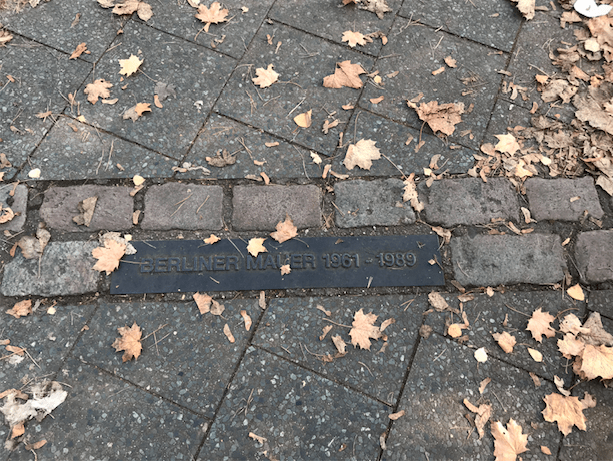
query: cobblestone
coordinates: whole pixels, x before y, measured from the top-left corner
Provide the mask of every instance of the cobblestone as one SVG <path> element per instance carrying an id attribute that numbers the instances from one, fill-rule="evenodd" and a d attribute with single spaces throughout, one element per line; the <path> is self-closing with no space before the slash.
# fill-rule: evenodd
<path id="1" fill-rule="evenodd" d="M 0 186 L 0 205 L 4 208 L 9 207 L 16 215 L 13 219 L 4 224 L 0 224 L 0 231 L 8 230 L 9 231 L 18 232 L 22 230 L 26 220 L 26 212 L 28 193 L 28 188 L 24 185 L 18 185 L 15 187 L 12 185 Z M 14 190 L 14 194 L 11 198 L 11 194 Z"/>
<path id="2" fill-rule="evenodd" d="M 590 231 L 579 234 L 575 247 L 575 256 L 580 273 L 583 280 L 589 283 L 595 283 L 613 280 L 613 230 L 603 230 L 601 231 Z"/>

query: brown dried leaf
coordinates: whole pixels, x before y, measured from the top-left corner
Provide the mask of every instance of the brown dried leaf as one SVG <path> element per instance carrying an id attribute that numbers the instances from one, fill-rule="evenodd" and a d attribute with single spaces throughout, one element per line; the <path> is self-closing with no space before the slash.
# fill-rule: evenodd
<path id="1" fill-rule="evenodd" d="M 583 301 L 585 300 L 585 296 L 583 291 L 580 285 L 578 284 L 577 284 L 567 289 L 567 294 L 572 298 L 579 301 Z"/>
<path id="2" fill-rule="evenodd" d="M 23 257 L 27 259 L 32 259 L 41 257 L 47 244 L 49 241 L 51 236 L 49 232 L 44 228 L 41 222 L 35 236 L 24 236 L 15 244 L 21 248 Z"/>
<path id="3" fill-rule="evenodd" d="M 350 59 L 337 64 L 334 74 L 325 77 L 323 81 L 323 86 L 329 88 L 340 88 L 344 86 L 352 88 L 360 88 L 364 85 L 359 76 L 367 72 L 358 64 L 351 64 Z"/>
<path id="4" fill-rule="evenodd" d="M 411 173 L 405 180 L 404 182 L 403 202 L 409 201 L 411 205 L 415 212 L 419 212 L 424 209 L 424 205 L 419 200 L 417 189 L 414 180 L 415 173 Z"/>
<path id="5" fill-rule="evenodd" d="M 418 106 L 411 101 L 407 101 L 408 106 L 414 109 L 421 120 L 427 123 L 435 133 L 439 131 L 447 135 L 453 134 L 455 130 L 455 126 L 462 121 L 461 116 L 464 112 L 464 103 L 450 103 L 439 105 L 438 101 L 432 101 L 428 103 L 422 103 Z"/>
<path id="6" fill-rule="evenodd" d="M 511 0 L 515 3 L 517 3 L 517 8 L 527 20 L 533 19 L 535 12 L 535 0 Z"/>
<path id="7" fill-rule="evenodd" d="M 516 338 L 512 335 L 507 332 L 497 333 L 492 334 L 493 338 L 494 338 L 505 353 L 512 353 L 514 347 L 516 343 Z"/>
<path id="8" fill-rule="evenodd" d="M 280 271 L 282 276 L 285 275 L 287 275 L 291 273 L 291 268 L 289 264 L 285 264 L 280 267 Z"/>
<path id="9" fill-rule="evenodd" d="M 475 419 L 475 424 L 480 440 L 485 434 L 484 428 L 488 421 L 491 415 L 492 410 L 492 406 L 487 404 L 481 404 L 478 408 L 469 401 L 466 397 L 463 401 L 464 404 L 469 410 L 477 415 Z"/>
<path id="10" fill-rule="evenodd" d="M 221 151 L 217 151 L 215 157 L 205 157 L 205 159 L 209 165 L 214 167 L 221 168 L 226 167 L 224 166 L 232 165 L 236 163 L 236 156 L 229 153 L 226 149 L 222 149 Z"/>
<path id="11" fill-rule="evenodd" d="M 565 358 L 570 359 L 575 356 L 581 355 L 585 347 L 585 343 L 577 339 L 574 335 L 570 333 L 566 333 L 563 339 L 559 339 L 557 343 L 559 350 Z"/>
<path id="12" fill-rule="evenodd" d="M 444 58 L 444 62 L 451 68 L 453 68 L 457 67 L 457 61 L 453 58 L 450 56 L 446 56 L 448 57 Z"/>
<path id="13" fill-rule="evenodd" d="M 121 75 L 130 76 L 136 72 L 139 68 L 143 61 L 143 60 L 132 54 L 128 59 L 122 59 L 118 60 L 121 67 L 120 72 Z"/>
<path id="14" fill-rule="evenodd" d="M 250 254 L 255 257 L 260 253 L 267 252 L 268 250 L 263 246 L 263 242 L 267 239 L 265 238 L 253 238 L 251 239 L 250 239 L 248 244 L 247 249 Z"/>
<path id="15" fill-rule="evenodd" d="M 83 42 L 78 45 L 69 58 L 70 60 L 75 59 L 77 58 L 88 49 L 85 42 Z"/>
<path id="16" fill-rule="evenodd" d="M 252 321 L 251 317 L 247 314 L 246 310 L 242 310 L 241 309 L 240 314 L 243 318 L 246 330 L 249 331 L 252 325 Z"/>
<path id="17" fill-rule="evenodd" d="M 220 316 L 222 315 L 225 309 L 225 306 L 214 299 L 211 300 L 212 304 L 212 305 L 210 309 L 210 313 L 213 315 Z"/>
<path id="18" fill-rule="evenodd" d="M 346 344 L 344 340 L 339 336 L 341 335 L 336 335 L 331 337 L 332 340 L 334 344 L 337 349 L 338 353 L 343 355 L 346 354 Z"/>
<path id="19" fill-rule="evenodd" d="M 12 209 L 7 207 L 3 208 L 1 202 L 0 204 L 0 224 L 2 224 L 10 221 L 15 218 L 15 214 Z M 5 173 L 0 173 L 1 176 Z"/>
<path id="20" fill-rule="evenodd" d="M 541 308 L 538 308 L 533 314 L 531 318 L 528 322 L 526 330 L 530 331 L 534 339 L 539 342 L 542 342 L 542 337 L 543 335 L 548 338 L 555 336 L 555 330 L 549 324 L 556 318 L 547 312 L 542 312 Z"/>
<path id="21" fill-rule="evenodd" d="M 442 312 L 446 310 L 450 310 L 450 307 L 440 293 L 432 292 L 428 294 L 428 299 L 433 308 L 438 312 Z"/>
<path id="22" fill-rule="evenodd" d="M 122 258 L 126 250 L 126 245 L 113 240 L 107 239 L 104 242 L 104 247 L 97 247 L 92 250 L 92 256 L 98 260 L 93 267 L 94 270 L 103 271 L 108 275 L 116 269 L 118 268 L 120 259 Z"/>
<path id="23" fill-rule="evenodd" d="M 235 341 L 235 339 L 227 323 L 226 323 L 223 328 L 223 331 L 227 338 L 230 343 L 234 343 Z"/>
<path id="24" fill-rule="evenodd" d="M 47 443 L 47 441 L 48 440 L 44 439 L 32 444 L 25 444 L 25 449 L 29 451 L 31 450 L 35 450 L 39 449 Z"/>
<path id="25" fill-rule="evenodd" d="M 400 410 L 399 412 L 393 413 L 388 415 L 389 419 L 395 421 L 399 419 L 401 417 L 405 415 L 405 410 Z"/>
<path id="26" fill-rule="evenodd" d="M 73 221 L 78 225 L 83 225 L 89 227 L 91 223 L 93 216 L 98 197 L 94 196 L 95 197 L 90 197 L 83 200 L 78 203 L 78 209 L 80 213 L 79 215 L 73 217 Z"/>
<path id="27" fill-rule="evenodd" d="M 613 379 L 613 347 L 609 347 L 602 345 L 597 347 L 587 344 L 585 347 L 581 356 L 581 377 L 590 380 L 599 377 L 606 379 Z"/>
<path id="28" fill-rule="evenodd" d="M 211 24 L 216 24 L 227 21 L 227 17 L 229 10 L 224 8 L 222 9 L 219 2 L 213 2 L 209 8 L 203 5 L 198 5 L 198 12 L 195 16 L 196 18 L 205 23 L 204 32 L 208 32 Z"/>
<path id="29" fill-rule="evenodd" d="M 333 327 L 333 325 L 327 325 L 322 328 L 322 333 L 319 337 L 319 341 L 323 341 L 329 332 Z"/>
<path id="30" fill-rule="evenodd" d="M 514 136 L 510 134 L 506 134 L 504 135 L 495 135 L 499 140 L 495 147 L 495 150 L 512 155 L 521 148 Z"/>
<path id="31" fill-rule="evenodd" d="M 566 397 L 555 393 L 547 395 L 544 399 L 547 407 L 542 412 L 545 421 L 552 422 L 557 422 L 559 430 L 566 436 L 572 432 L 572 427 L 576 426 L 581 430 L 586 431 L 586 419 L 582 412 L 584 408 L 578 397 L 570 396 Z"/>
<path id="32" fill-rule="evenodd" d="M 221 239 L 215 235 L 213 234 L 209 234 L 211 235 L 207 238 L 203 239 L 204 243 L 211 245 L 215 243 L 220 241 Z"/>
<path id="33" fill-rule="evenodd" d="M 441 227 L 433 226 L 431 228 L 436 234 L 442 238 L 443 238 L 444 244 L 448 244 L 449 243 L 452 236 L 451 230 L 445 229 Z"/>
<path id="34" fill-rule="evenodd" d="M 95 104 L 98 100 L 98 98 L 104 99 L 109 97 L 110 93 L 109 89 L 113 86 L 113 84 L 102 79 L 98 79 L 91 83 L 85 86 L 84 93 L 88 96 L 88 100 L 91 104 Z"/>
<path id="35" fill-rule="evenodd" d="M 296 115 L 293 120 L 296 124 L 302 128 L 308 128 L 311 126 L 312 120 L 312 110 L 308 110 L 310 111 Z"/>
<path id="36" fill-rule="evenodd" d="M 5 312 L 10 315 L 16 318 L 18 318 L 29 315 L 32 311 L 32 300 L 23 300 L 18 302 L 10 309 Z"/>
<path id="37" fill-rule="evenodd" d="M 506 429 L 500 422 L 491 422 L 491 432 L 495 440 L 494 444 L 495 448 L 494 455 L 496 461 L 515 461 L 518 454 L 528 451 L 527 445 L 528 439 L 528 434 L 522 434 L 522 428 L 512 419 L 510 419 Z"/>
<path id="38" fill-rule="evenodd" d="M 349 31 L 350 30 L 343 32 L 342 38 L 342 42 L 347 42 L 351 48 L 357 45 L 364 46 L 368 43 L 372 42 L 372 39 L 370 37 L 366 36 L 359 32 Z"/>
<path id="39" fill-rule="evenodd" d="M 349 333 L 352 339 L 351 343 L 355 346 L 358 346 L 362 349 L 370 350 L 371 344 L 370 339 L 378 340 L 381 336 L 380 328 L 373 325 L 378 316 L 372 313 L 364 314 L 363 309 L 361 309 L 355 313 L 353 322 L 352 323 L 352 328 Z"/>
<path id="40" fill-rule="evenodd" d="M 266 88 L 270 86 L 278 80 L 279 74 L 273 70 L 274 65 L 270 63 L 266 69 L 262 68 L 256 68 L 256 77 L 252 78 L 253 83 L 257 85 L 261 88 Z"/>
<path id="41" fill-rule="evenodd" d="M 209 312 L 211 307 L 212 297 L 204 293 L 196 292 L 193 296 L 193 298 L 196 303 L 199 310 L 201 314 L 205 314 Z"/>
<path id="42" fill-rule="evenodd" d="M 491 381 L 491 378 L 488 377 L 481 381 L 480 385 L 479 386 L 479 393 L 482 394 L 483 394 L 487 386 Z"/>
<path id="43" fill-rule="evenodd" d="M 134 106 L 126 110 L 123 115 L 124 120 L 130 119 L 134 122 L 140 118 L 144 112 L 151 112 L 150 103 L 139 103 Z"/>
<path id="44" fill-rule="evenodd" d="M 372 165 L 372 160 L 376 160 L 381 158 L 381 154 L 379 150 L 376 146 L 376 141 L 360 139 L 356 144 L 349 144 L 343 164 L 347 169 L 351 170 L 356 166 L 369 171 Z"/>
<path id="45" fill-rule="evenodd" d="M 129 361 L 133 358 L 136 359 L 140 356 L 142 349 L 141 336 L 142 338 L 142 329 L 134 322 L 131 328 L 126 326 L 118 328 L 118 331 L 121 336 L 115 340 L 112 345 L 116 350 L 118 352 L 123 350 L 124 352 L 122 359 L 123 362 Z"/>
<path id="46" fill-rule="evenodd" d="M 276 231 L 271 233 L 271 237 L 280 243 L 282 243 L 297 236 L 297 227 L 293 223 L 292 219 L 287 214 L 285 221 L 279 222 L 276 226 Z"/>
<path id="47" fill-rule="evenodd" d="M 527 349 L 534 361 L 538 362 L 542 362 L 543 358 L 542 353 L 541 353 L 537 350 L 528 347 Z"/>
<path id="48" fill-rule="evenodd" d="M 583 326 L 583 330 L 579 333 L 578 337 L 583 343 L 595 346 L 605 345 L 608 346 L 613 346 L 613 336 L 605 330 L 602 324 L 601 318 L 599 312 L 592 312 Z M 588 332 L 584 330 L 590 330 Z"/>

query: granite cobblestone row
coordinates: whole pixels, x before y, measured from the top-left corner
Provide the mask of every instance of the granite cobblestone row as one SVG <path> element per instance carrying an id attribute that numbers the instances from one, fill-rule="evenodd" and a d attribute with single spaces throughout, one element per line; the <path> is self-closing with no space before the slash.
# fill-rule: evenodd
<path id="1" fill-rule="evenodd" d="M 613 280 L 613 230 L 601 230 L 579 233 L 575 247 L 575 258 L 582 278 L 585 282 L 592 283 L 598 283 Z"/>
<path id="2" fill-rule="evenodd" d="M 529 207 L 533 219 L 538 220 L 579 221 L 586 211 L 592 216 L 598 219 L 604 215 L 592 177 L 584 177 L 576 179 L 566 179 L 562 178 L 554 179 L 530 178 L 525 182 L 526 193 L 529 203 Z"/>
<path id="3" fill-rule="evenodd" d="M 235 186 L 233 196 L 233 224 L 234 230 L 242 231 L 247 230 L 274 230 L 277 224 L 289 215 L 296 227 L 301 228 L 317 227 L 321 225 L 321 190 L 316 185 L 283 186 L 274 185 L 272 186 Z"/>
<path id="4" fill-rule="evenodd" d="M 452 254 L 452 261 L 455 278 L 460 284 L 470 286 L 491 286 L 521 283 L 542 284 L 559 282 L 564 276 L 566 265 L 559 235 L 533 233 L 521 236 L 507 235 L 479 235 L 472 237 L 466 236 L 452 239 L 450 243 Z"/>

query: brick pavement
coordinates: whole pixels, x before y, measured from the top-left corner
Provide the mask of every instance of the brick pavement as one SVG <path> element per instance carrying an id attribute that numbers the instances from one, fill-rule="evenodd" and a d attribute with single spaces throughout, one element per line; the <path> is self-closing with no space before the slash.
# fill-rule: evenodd
<path id="1" fill-rule="evenodd" d="M 468 177 L 481 145 L 516 125 L 529 125 L 533 100 L 541 113 L 570 122 L 573 108 L 543 102 L 534 82 L 534 67 L 555 73 L 543 41 L 551 39 L 553 47 L 572 40 L 576 25 L 559 28 L 560 7 L 538 12 L 534 21 L 524 21 L 508 1 L 439 2 L 387 0 L 391 10 L 380 19 L 371 12 L 326 1 L 224 1 L 232 19 L 203 32 L 188 2 L 151 1 L 154 17 L 145 23 L 135 15 L 119 17 L 86 0 L 52 0 L 19 13 L 0 12 L 0 19 L 15 38 L 0 50 L 2 75 L 0 149 L 10 162 L 0 186 L 0 203 L 17 214 L 0 228 L 0 305 L 7 308 L 27 298 L 34 300 L 34 313 L 18 319 L 2 314 L 0 339 L 28 349 L 28 356 L 0 360 L 0 392 L 49 377 L 68 385 L 69 398 L 46 419 L 27 423 L 25 443 L 46 439 L 37 459 L 352 459 L 493 459 L 494 444 L 489 429 L 481 440 L 470 423 L 462 399 L 493 404 L 492 421 L 516 419 L 530 436 L 526 459 L 606 459 L 613 447 L 608 427 L 613 402 L 610 390 L 598 382 L 580 383 L 550 338 L 539 344 L 526 330 L 526 317 L 538 307 L 555 315 L 601 313 L 605 328 L 612 332 L 613 246 L 613 201 L 591 178 L 533 177 L 519 187 L 507 178 Z M 426 290 L 413 287 L 268 291 L 263 305 L 258 292 L 220 292 L 212 295 L 226 307 L 221 317 L 199 313 L 190 293 L 128 296 L 109 295 L 110 276 L 91 270 L 100 233 L 118 230 L 136 240 L 203 239 L 213 232 L 222 238 L 265 237 L 289 215 L 303 236 L 434 234 L 433 225 L 451 230 L 451 241 L 440 241 L 445 286 L 438 288 L 451 310 L 433 313 Z M 563 437 L 554 424 L 542 421 L 543 397 L 555 390 L 554 376 L 562 377 L 575 396 L 594 393 L 599 405 L 585 411 L 588 429 Z M 425 100 L 460 101 L 472 106 L 450 138 L 440 139 L 405 104 L 422 92 Z M 358 309 L 395 321 L 369 351 L 348 346 L 348 355 L 336 358 L 332 335 L 350 342 L 347 327 Z M 369 75 L 363 88 L 325 89 L 321 83 L 339 61 L 359 62 Z M 135 322 L 144 329 L 143 354 L 126 364 L 111 346 L 120 327 Z M 384 155 L 367 170 L 342 166 L 347 144 L 371 138 Z M 52 238 L 40 259 L 25 259 L 13 245 L 22 235 L 33 235 L 39 222 L 45 222 Z M 115 104 L 89 103 L 83 89 L 97 77 L 111 82 Z M 403 199 L 404 179 L 415 172 L 423 211 L 416 212 Z M 352 50 L 340 37 L 348 29 L 387 36 Z M 280 74 L 279 82 L 266 89 L 251 84 L 255 68 L 270 65 Z M 90 227 L 75 224 L 80 202 L 95 195 L 98 199 Z M 490 334 L 510 330 L 519 337 L 515 353 L 504 354 Z M 451 339 L 447 328 L 461 308 L 471 322 L 464 338 Z M 118 61 L 132 54 L 144 59 L 140 72 L 121 77 Z M 503 92 L 505 72 L 528 89 L 529 101 Z M 126 109 L 139 102 L 150 102 L 152 111 L 135 122 L 121 118 Z M 153 97 L 158 83 L 174 85 L 176 93 L 156 107 Z M 13 451 L 0 451 L 0 461 L 33 459 L 22 443 Z M 569 298 L 564 289 L 579 282 L 588 296 L 584 303 Z M 225 149 L 235 162 L 221 168 L 207 162 Z M 292 117 L 312 109 L 312 126 L 299 128 Z M 478 365 L 472 354 L 478 347 L 486 347 L 491 359 Z M 72 61 L 67 58 L 81 41 L 92 51 Z M 448 55 L 461 65 L 433 76 Z M 526 346 L 542 351 L 545 360 L 537 363 L 526 353 Z M 478 389 L 482 378 L 493 379 L 482 396 Z M 461 289 L 471 291 L 475 299 L 459 301 Z M 393 422 L 387 415 L 403 410 L 406 415 Z M 134 175 L 144 177 L 143 187 L 135 187 Z M 222 332 L 225 325 L 233 332 L 233 343 Z M 8 426 L 0 425 L 0 435 L 9 438 Z M 430 184 L 427 174 L 442 175 Z M 339 124 L 322 131 L 323 122 Z M 254 323 L 245 329 L 244 314 Z M 530 373 L 543 382 L 536 388 Z M 39 167 L 39 179 L 28 175 Z"/>

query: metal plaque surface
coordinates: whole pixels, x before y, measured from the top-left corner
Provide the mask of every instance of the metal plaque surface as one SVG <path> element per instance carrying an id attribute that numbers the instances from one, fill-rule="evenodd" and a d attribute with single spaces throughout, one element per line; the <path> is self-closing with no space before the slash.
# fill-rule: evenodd
<path id="1" fill-rule="evenodd" d="M 263 242 L 267 252 L 252 256 L 247 251 L 247 241 L 240 239 L 224 239 L 212 245 L 204 244 L 202 240 L 186 240 L 131 242 L 138 253 L 125 256 L 111 278 L 111 294 L 120 294 L 281 289 L 292 288 L 426 286 L 444 285 L 444 275 L 439 264 L 429 264 L 429 260 L 441 261 L 438 238 L 434 235 L 411 235 L 403 236 L 320 237 L 292 239 L 281 244 L 269 238 Z M 292 270 L 289 274 L 281 275 L 281 266 Z"/>

